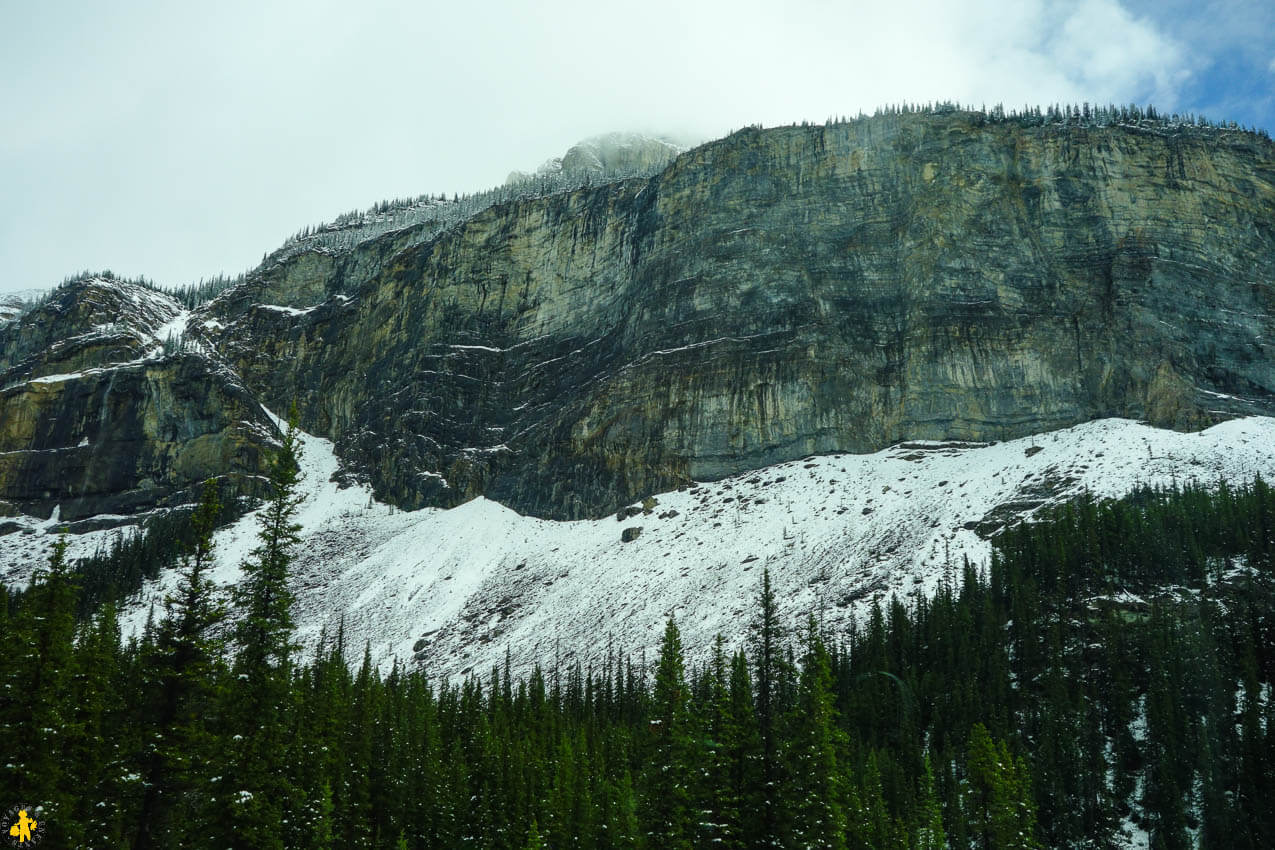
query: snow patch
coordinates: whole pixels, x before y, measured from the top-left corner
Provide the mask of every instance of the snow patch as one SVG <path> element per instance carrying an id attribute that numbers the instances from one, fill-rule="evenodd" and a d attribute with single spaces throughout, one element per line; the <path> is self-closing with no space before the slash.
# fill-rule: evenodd
<path id="1" fill-rule="evenodd" d="M 873 601 L 896 595 L 907 603 L 935 591 L 947 577 L 959 578 L 963 558 L 985 565 L 991 546 L 976 530 L 991 515 L 1003 522 L 1088 491 L 1099 497 L 1118 497 L 1140 486 L 1275 477 L 1275 418 L 1254 417 L 1229 421 L 1194 435 L 1156 429 L 1126 419 L 1099 420 L 1061 431 L 992 445 L 909 442 L 873 454 L 812 457 L 657 495 L 649 514 L 636 505 L 626 518 L 562 522 L 527 517 L 481 497 L 454 508 L 404 512 L 376 501 L 367 486 L 337 487 L 338 462 L 330 441 L 301 433 L 303 501 L 298 517 L 304 541 L 292 570 L 299 640 L 308 652 L 325 628 L 331 635 L 342 620 L 354 660 L 366 641 L 383 670 L 395 659 L 420 662 L 441 676 L 485 671 L 503 662 L 507 646 L 517 671 L 554 660 L 599 664 L 608 648 L 654 660 L 666 615 L 676 614 L 691 662 L 705 658 L 718 631 L 736 643 L 752 610 L 763 567 L 769 567 L 784 621 L 794 623 L 814 611 L 834 633 L 861 619 Z M 21 529 L 0 537 L 0 579 L 24 585 L 32 568 L 47 562 L 58 518 L 7 518 Z M 228 588 L 241 578 L 240 566 L 257 543 L 255 513 L 218 532 L 215 580 Z M 149 609 L 177 586 L 172 570 L 145 587 L 123 612 L 125 633 L 141 629 Z M 90 554 L 119 530 L 71 536 L 71 558 Z M 622 532 L 638 527 L 637 539 L 622 543 Z"/>
<path id="2" fill-rule="evenodd" d="M 315 310 L 314 306 L 304 309 L 272 304 L 260 304 L 256 306 L 260 309 L 282 313 L 291 316 L 298 316 L 307 314 Z"/>
<path id="3" fill-rule="evenodd" d="M 169 340 L 179 340 L 184 336 L 191 316 L 191 311 L 183 309 L 171 319 L 159 327 L 154 334 L 154 341 L 162 345 Z"/>
<path id="4" fill-rule="evenodd" d="M 342 621 L 354 657 L 366 641 L 380 666 L 414 659 L 440 675 L 485 672 L 503 661 L 507 646 L 517 671 L 554 660 L 600 664 L 610 643 L 623 652 L 655 659 L 664 618 L 676 614 L 692 662 L 706 656 L 718 631 L 737 642 L 752 610 L 763 567 L 769 567 L 784 621 L 794 623 L 814 611 L 834 633 L 863 617 L 871 602 L 897 595 L 906 602 L 934 592 L 947 577 L 959 577 L 963 558 L 985 565 L 991 546 L 975 529 L 992 511 L 1012 505 L 1019 516 L 1087 490 L 1100 497 L 1118 497 L 1139 486 L 1275 475 L 1275 419 L 1255 417 L 1224 423 L 1195 435 L 1164 431 L 1127 420 L 1101 420 L 1061 431 L 992 445 L 908 443 L 868 455 L 830 455 L 799 460 L 659 495 L 652 512 L 571 523 L 527 517 L 481 497 L 454 508 L 404 512 L 376 501 L 366 486 L 339 488 L 331 479 L 339 466 L 330 441 L 301 434 L 304 501 L 298 518 L 304 539 L 293 568 L 298 639 L 307 650 Z M 239 565 L 256 544 L 256 516 L 250 515 L 218 533 L 216 580 L 228 586 L 240 579 Z M 150 605 L 176 586 L 171 572 L 149 586 L 125 613 L 125 631 L 141 628 Z M 640 536 L 622 543 L 624 529 L 641 526 Z"/>

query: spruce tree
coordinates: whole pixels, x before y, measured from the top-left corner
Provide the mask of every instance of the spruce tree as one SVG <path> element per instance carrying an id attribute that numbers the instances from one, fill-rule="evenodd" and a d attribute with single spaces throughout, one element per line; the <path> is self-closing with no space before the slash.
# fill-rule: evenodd
<path id="1" fill-rule="evenodd" d="M 120 632 L 114 605 L 108 602 L 93 619 L 83 624 L 75 647 L 72 703 L 74 744 L 66 763 L 67 773 L 75 784 L 72 832 L 77 836 L 76 845 L 88 848 L 126 846 L 126 834 L 133 829 L 136 783 L 132 781 L 132 758 L 138 751 L 135 729 L 139 725 L 131 715 L 134 709 L 125 674 L 126 661 L 120 642 Z"/>
<path id="2" fill-rule="evenodd" d="M 213 534 L 221 509 L 214 480 L 204 483 L 201 499 L 193 515 L 191 548 L 183 557 L 182 575 L 176 594 L 166 599 L 165 613 L 156 630 L 154 642 L 143 659 L 147 690 L 147 740 L 143 763 L 144 794 L 133 848 L 166 847 L 190 842 L 206 824 L 205 800 L 211 795 L 207 766 L 216 749 L 205 721 L 214 708 L 214 682 L 221 659 L 221 643 L 213 633 L 226 614 L 208 574 L 214 564 Z"/>
<path id="3" fill-rule="evenodd" d="M 722 743 L 728 767 L 728 806 L 725 812 L 728 846 L 741 847 L 752 846 L 753 840 L 760 832 L 761 811 L 759 804 L 761 792 L 759 774 L 761 746 L 754 703 L 753 686 L 746 655 L 740 649 L 732 656 L 730 664 L 729 697 L 724 724 Z"/>
<path id="4" fill-rule="evenodd" d="M 759 804 L 760 817 L 758 825 L 757 844 L 762 847 L 777 847 L 783 845 L 783 813 L 784 775 L 781 763 L 781 725 L 784 681 L 789 676 L 786 654 L 785 631 L 779 619 L 777 602 L 772 587 L 768 567 L 763 572 L 754 618 L 750 626 L 755 676 L 757 724 L 761 748 Z"/>
<path id="5" fill-rule="evenodd" d="M 293 620 L 291 610 L 293 596 L 288 584 L 288 571 L 299 541 L 300 525 L 295 522 L 296 512 L 306 496 L 299 491 L 301 450 L 295 422 L 291 422 L 273 459 L 270 471 L 271 496 L 259 514 L 258 545 L 242 566 L 243 576 L 234 594 L 234 604 L 239 617 L 234 630 L 237 648 L 236 671 L 252 677 L 286 669 L 291 661 Z"/>
<path id="6" fill-rule="evenodd" d="M 912 845 L 913 850 L 944 850 L 947 846 L 947 837 L 943 826 L 942 811 L 936 790 L 930 757 L 927 753 L 924 762 L 924 772 L 922 777 L 921 794 L 916 817 L 915 839 Z"/>
<path id="7" fill-rule="evenodd" d="M 1024 761 L 1013 757 L 1005 743 L 994 741 L 982 723 L 975 725 L 971 733 L 966 767 L 968 783 L 965 804 L 966 816 L 970 826 L 970 834 L 979 850 L 1035 850 L 1040 846 L 1035 837 L 1035 809 L 1030 787 L 1029 775 Z"/>
<path id="8" fill-rule="evenodd" d="M 743 810 L 742 789 L 736 780 L 740 728 L 733 709 L 730 661 L 726 655 L 724 638 L 719 633 L 715 638 L 712 657 L 708 668 L 704 673 L 704 703 L 700 710 L 705 719 L 705 763 L 697 778 L 696 797 L 703 802 L 704 808 L 699 815 L 696 836 L 696 846 L 712 845 L 727 848 L 741 847 L 746 836 L 742 820 Z M 751 716 L 751 701 L 745 665 L 745 683 L 741 687 L 747 697 L 747 713 Z"/>
<path id="9" fill-rule="evenodd" d="M 647 803 L 648 833 L 653 846 L 678 850 L 691 847 L 693 838 L 690 790 L 691 780 L 691 723 L 688 708 L 689 694 L 685 678 L 683 654 L 679 630 L 670 616 L 662 640 L 652 696 L 654 746 L 648 770 Z"/>
<path id="10" fill-rule="evenodd" d="M 845 790 L 842 770 L 837 763 L 844 736 L 837 725 L 832 693 L 831 663 L 812 614 L 808 621 L 797 705 L 791 721 L 792 795 L 793 839 L 796 847 L 841 850 L 846 846 Z"/>
<path id="11" fill-rule="evenodd" d="M 228 725 L 223 734 L 227 770 L 221 783 L 219 826 L 230 847 L 277 850 L 283 846 L 284 820 L 303 815 L 296 807 L 285 761 L 293 663 L 291 592 L 288 583 L 289 567 L 300 538 L 295 516 L 304 496 L 299 490 L 301 453 L 294 412 L 279 449 L 275 452 L 270 471 L 271 496 L 259 513 L 258 545 L 241 567 L 243 576 L 233 595 L 237 617 L 234 634 L 236 648 Z"/>
<path id="12" fill-rule="evenodd" d="M 19 610 L 9 626 L 8 644 L 5 648 L 5 672 L 0 710 L 0 732 L 11 748 L 0 762 L 0 776 L 13 799 L 32 802 L 36 819 L 44 818 L 49 828 L 46 836 L 53 844 L 74 845 L 77 831 L 71 817 L 76 777 L 67 775 L 78 742 L 73 713 L 73 643 L 75 632 L 76 586 L 66 564 L 66 538 L 57 538 L 46 570 L 35 570 Z"/>

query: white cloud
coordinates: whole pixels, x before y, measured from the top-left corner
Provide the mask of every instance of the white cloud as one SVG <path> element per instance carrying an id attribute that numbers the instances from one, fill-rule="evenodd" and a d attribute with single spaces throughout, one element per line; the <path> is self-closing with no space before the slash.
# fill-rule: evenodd
<path id="1" fill-rule="evenodd" d="M 107 3 L 69 15 L 54 4 L 28 4 L 0 24 L 0 91 L 6 114 L 22 116 L 0 135 L 0 172 L 9 175 L 0 227 L 0 289 L 46 285 L 81 267 L 107 267 L 172 283 L 248 266 L 297 228 L 384 197 L 480 189 L 500 181 L 513 168 L 529 169 L 585 136 L 614 129 L 650 130 L 708 137 L 755 121 L 770 124 L 848 114 L 892 102 L 954 99 L 974 104 L 1149 100 L 1171 107 L 1190 68 L 1185 47 L 1115 0 L 951 0 L 853 4 L 838 0 L 654 0 L 625 7 L 588 0 L 430 4 L 226 0 L 213 8 L 151 2 L 150 8 Z"/>
<path id="2" fill-rule="evenodd" d="M 1186 65 L 1186 49 L 1163 34 L 1150 21 L 1136 18 L 1120 5 L 1109 0 L 1081 0 L 1061 22 L 1061 33 L 1052 51 L 1060 64 L 1103 101 L 1141 95 L 1165 106 L 1172 106 L 1179 88 L 1189 75 Z"/>

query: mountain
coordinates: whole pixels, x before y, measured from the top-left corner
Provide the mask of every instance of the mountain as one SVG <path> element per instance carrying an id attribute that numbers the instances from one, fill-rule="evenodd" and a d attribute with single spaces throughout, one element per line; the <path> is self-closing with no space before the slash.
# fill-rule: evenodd
<path id="1" fill-rule="evenodd" d="M 1009 525 L 1086 494 L 1101 498 L 1122 497 L 1140 488 L 1250 480 L 1255 474 L 1275 478 L 1275 417 L 1250 417 L 1226 422 L 1198 433 L 1180 433 L 1120 419 L 1102 420 L 1047 434 L 994 444 L 908 442 L 874 454 L 814 456 L 665 493 L 600 520 L 560 521 L 523 516 L 482 496 L 453 509 L 427 508 L 405 513 L 375 499 L 368 486 L 340 487 L 334 480 L 340 463 L 329 441 L 302 433 L 302 546 L 293 570 L 298 638 L 307 652 L 342 627 L 350 646 L 370 645 L 374 658 L 387 670 L 394 659 L 412 660 L 445 677 L 487 671 L 510 657 L 516 672 L 555 659 L 599 667 L 609 644 L 654 658 L 666 615 L 677 615 L 690 658 L 704 659 L 717 632 L 729 633 L 752 610 L 761 568 L 770 568 L 784 621 L 795 622 L 815 610 L 831 633 L 840 633 L 892 595 L 910 601 L 932 595 L 943 582 L 959 581 L 964 562 L 986 565 L 993 536 Z M 0 579 L 15 587 L 25 583 L 32 565 L 47 561 L 60 524 L 21 519 L 19 532 L 0 537 Z M 225 587 L 239 583 L 241 564 L 256 544 L 257 516 L 252 512 L 218 532 L 215 579 Z M 176 572 L 149 581 L 128 607 L 124 630 L 134 634 L 177 585 Z M 72 538 L 71 556 L 87 556 L 109 545 L 116 532 L 104 524 Z"/>
<path id="2" fill-rule="evenodd" d="M 1275 317 L 1275 146 L 1261 134 L 1138 116 L 1015 116 L 948 110 L 891 113 L 823 126 L 748 129 L 677 155 L 665 143 L 621 137 L 579 145 L 539 177 L 463 199 L 390 202 L 298 235 L 217 297 L 193 306 L 143 283 L 87 275 L 60 288 L 43 304 L 0 329 L 0 527 L 26 546 L 55 520 L 92 535 L 192 501 L 195 485 L 213 475 L 244 496 L 258 494 L 280 414 L 296 403 L 301 430 L 332 445 L 325 470 L 351 503 L 388 505 L 432 526 L 491 516 L 499 528 L 603 528 L 615 569 L 662 540 L 664 504 L 685 515 L 707 482 L 774 481 L 781 466 L 814 456 L 870 455 L 916 441 L 1002 444 L 1116 417 L 1189 433 L 1237 418 L 1275 414 L 1275 365 L 1268 351 Z M 859 528 L 880 474 L 825 474 L 836 497 L 818 506 Z M 489 573 L 518 588 L 506 558 L 526 558 L 540 588 L 568 565 L 498 546 Z M 634 542 L 621 544 L 615 511 L 658 493 L 662 505 Z M 927 510 L 947 536 L 978 529 L 995 504 L 952 515 L 936 501 Z M 738 544 L 786 562 L 783 523 L 767 520 Z M 866 568 L 849 553 L 889 547 L 882 533 L 869 532 L 828 555 L 843 567 Z M 413 611 L 385 648 L 401 654 L 415 630 L 453 621 Z M 1213 478 L 1231 451 L 1265 472 L 1264 459 L 1219 443 L 1195 477 Z M 477 597 L 456 590 L 454 614 L 489 618 L 502 607 L 471 611 Z M 362 531 L 350 531 L 372 552 L 397 525 Z M 991 502 L 1020 500 L 1012 475 Z M 830 599 L 859 583 L 831 577 Z M 372 570 L 342 555 L 330 569 Z M 707 550 L 721 530 L 696 532 Z M 655 607 L 693 604 L 688 593 Z M 892 560 L 893 577 L 914 574 Z"/>
<path id="3" fill-rule="evenodd" d="M 296 396 L 304 428 L 333 440 L 352 474 L 370 482 L 379 497 L 406 508 L 457 505 L 480 493 L 522 512 L 553 518 L 599 517 L 644 494 L 817 453 L 874 451 L 906 439 L 1008 439 L 1106 416 L 1127 416 L 1170 427 L 1200 427 L 1230 415 L 1270 412 L 1275 377 L 1268 354 L 1275 213 L 1270 142 L 1249 135 L 1130 127 L 1023 126 L 959 114 L 890 116 L 833 126 L 746 131 L 686 153 L 657 175 L 492 206 L 423 245 L 371 240 L 349 255 L 304 254 L 280 264 L 207 306 L 218 322 L 206 336 L 269 407 L 280 411 Z"/>
<path id="4" fill-rule="evenodd" d="M 0 311 L 0 723 L 23 742 L 0 766 L 3 780 L 57 846 L 329 846 L 341 838 L 376 846 L 650 846 L 1007 847 L 1264 847 L 1273 844 L 1275 634 L 1275 388 L 1269 346 L 1275 297 L 1275 152 L 1267 135 L 1139 110 L 1083 107 L 1010 114 L 907 108 L 821 127 L 751 128 L 686 152 L 641 136 L 585 141 L 538 172 L 475 196 L 392 200 L 297 233 L 250 273 L 169 291 L 102 272 Z"/>
<path id="5" fill-rule="evenodd" d="M 907 439 L 1001 440 L 1117 415 L 1175 428 L 1198 428 L 1233 415 L 1271 413 L 1275 372 L 1269 354 L 1275 260 L 1275 179 L 1270 141 L 1253 134 L 1151 122 L 1106 126 L 995 121 L 980 113 L 886 115 L 830 126 L 747 130 L 684 153 L 657 174 L 495 203 L 425 239 L 418 224 L 374 235 L 346 250 L 299 242 L 193 313 L 185 335 L 272 411 L 297 402 L 303 429 L 334 441 L 347 480 L 369 481 L 378 497 L 401 507 L 454 506 L 481 494 L 521 512 L 551 518 L 600 517 L 645 494 L 818 453 L 874 451 Z M 31 506 L 10 479 L 0 476 L 0 498 Z M 174 487 L 194 479 L 166 470 Z"/>

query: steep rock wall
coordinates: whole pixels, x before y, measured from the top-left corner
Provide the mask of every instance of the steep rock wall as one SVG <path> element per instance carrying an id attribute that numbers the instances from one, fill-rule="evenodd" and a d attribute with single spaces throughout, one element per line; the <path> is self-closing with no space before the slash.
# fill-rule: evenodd
<path id="1" fill-rule="evenodd" d="M 333 280 L 331 269 L 311 257 L 274 273 L 289 284 L 276 298 L 265 278 L 208 306 L 202 332 L 266 404 L 280 410 L 296 399 L 306 428 L 334 439 L 351 475 L 370 479 L 379 495 L 405 506 L 456 504 L 481 492 L 528 513 L 563 518 L 603 515 L 645 493 L 819 452 L 872 451 L 905 439 L 1000 440 L 1114 415 L 1187 430 L 1236 414 L 1275 410 L 1275 363 L 1269 349 L 1275 314 L 1275 156 L 1270 142 L 1247 134 L 1187 129 L 1031 127 L 954 114 L 885 116 L 835 126 L 745 131 L 685 153 L 659 175 L 494 207 L 426 244 L 381 252 L 358 280 Z"/>
<path id="2" fill-rule="evenodd" d="M 267 451 L 278 435 L 274 425 L 233 371 L 203 350 L 181 350 L 165 334 L 180 332 L 181 305 L 164 293 L 113 279 L 90 279 L 59 289 L 44 305 L 0 329 L 0 516 L 22 513 L 47 518 L 57 508 L 60 520 L 71 522 L 99 515 L 127 515 L 152 508 L 194 501 L 201 481 L 211 477 L 226 478 L 231 490 L 246 495 L 261 495 Z"/>

